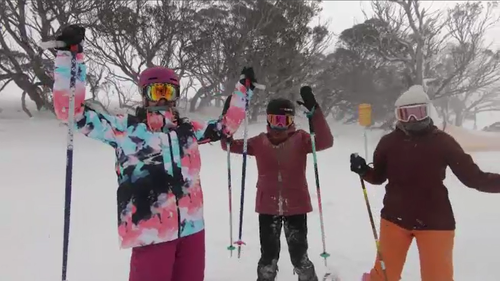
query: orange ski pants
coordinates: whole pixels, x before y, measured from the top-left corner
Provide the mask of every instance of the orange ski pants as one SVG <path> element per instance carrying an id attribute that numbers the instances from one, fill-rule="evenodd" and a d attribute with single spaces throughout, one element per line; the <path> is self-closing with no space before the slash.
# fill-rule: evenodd
<path id="1" fill-rule="evenodd" d="M 385 279 L 381 266 L 378 254 L 374 267 L 370 273 L 370 281 L 399 281 L 405 263 L 408 250 L 414 238 L 416 239 L 420 259 L 421 277 L 421 281 L 453 281 L 453 252 L 455 231 L 415 230 L 408 230 L 386 220 L 382 219 L 380 229 L 380 239 L 379 243 L 380 247 L 381 255 L 385 263 L 388 280 Z"/>

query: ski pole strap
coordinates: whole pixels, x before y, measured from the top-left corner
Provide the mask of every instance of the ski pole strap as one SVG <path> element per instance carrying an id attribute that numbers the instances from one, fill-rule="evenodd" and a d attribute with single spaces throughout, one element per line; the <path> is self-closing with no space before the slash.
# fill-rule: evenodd
<path id="1" fill-rule="evenodd" d="M 307 118 L 311 119 L 313 116 L 316 109 L 316 104 L 312 109 L 304 112 Z"/>

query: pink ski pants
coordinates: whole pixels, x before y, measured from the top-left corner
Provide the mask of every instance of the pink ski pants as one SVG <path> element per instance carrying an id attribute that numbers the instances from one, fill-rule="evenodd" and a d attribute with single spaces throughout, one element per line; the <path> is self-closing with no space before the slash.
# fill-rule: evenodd
<path id="1" fill-rule="evenodd" d="M 195 234 L 172 241 L 153 245 L 135 248 L 132 251 L 130 270 L 129 281 L 204 281 L 205 259 L 205 234 L 204 230 Z"/>

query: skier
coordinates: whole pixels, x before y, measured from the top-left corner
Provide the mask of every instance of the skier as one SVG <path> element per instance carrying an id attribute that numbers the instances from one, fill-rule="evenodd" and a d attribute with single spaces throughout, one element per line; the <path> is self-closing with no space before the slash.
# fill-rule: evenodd
<path id="1" fill-rule="evenodd" d="M 398 122 L 394 131 L 382 137 L 373 154 L 373 168 L 368 166 L 364 158 L 352 153 L 350 160 L 351 169 L 369 183 L 379 185 L 388 180 L 381 216 L 380 231 L 380 255 L 385 263 L 387 279 L 385 279 L 378 255 L 374 267 L 370 273 L 365 273 L 362 280 L 367 281 L 399 281 L 401 276 L 407 253 L 413 239 L 416 239 L 420 257 L 421 277 L 422 281 L 453 281 L 453 253 L 455 230 L 455 220 L 447 190 L 443 183 L 446 173 L 446 168 L 450 167 L 453 172 L 462 183 L 481 192 L 500 193 L 500 174 L 482 172 L 471 158 L 451 136 L 435 127 L 429 115 L 430 100 L 421 85 L 416 85 L 411 87 L 397 99 L 395 113 Z"/>
<path id="2" fill-rule="evenodd" d="M 86 136 L 104 142 L 114 148 L 116 153 L 116 171 L 119 185 L 117 193 L 118 215 L 118 226 L 121 248 L 132 248 L 129 281 L 203 281 L 205 264 L 205 242 L 203 208 L 203 197 L 199 176 L 201 165 L 198 144 L 216 141 L 223 136 L 230 137 L 238 128 L 245 116 L 245 97 L 251 98 L 256 81 L 252 68 L 243 69 L 241 80 L 237 84 L 230 103 L 226 103 L 225 114 L 218 119 L 203 124 L 180 117 L 176 108 L 176 102 L 180 95 L 179 77 L 170 69 L 158 66 L 146 69 L 139 76 L 139 87 L 143 102 L 136 115 L 110 115 L 92 108 L 89 104 L 85 103 L 85 79 L 86 71 L 82 43 L 86 29 L 76 25 L 63 28 L 62 34 L 56 40 L 64 42 L 67 46 L 78 45 L 77 63 L 75 111 L 75 128 Z M 55 80 L 53 92 L 55 110 L 59 119 L 67 122 L 68 114 L 72 55 L 68 46 L 58 49 L 55 65 Z M 243 86 L 244 80 L 250 80 L 250 90 Z"/>
<path id="3" fill-rule="evenodd" d="M 312 207 L 305 174 L 307 154 L 312 152 L 311 136 L 303 130 L 296 130 L 294 122 L 295 106 L 290 100 L 279 98 L 269 101 L 267 108 L 267 133 L 262 133 L 247 140 L 247 154 L 255 156 L 258 170 L 258 177 L 256 201 L 256 211 L 259 215 L 259 227 L 261 250 L 261 255 L 257 268 L 258 281 L 270 281 L 275 280 L 278 269 L 277 264 L 280 253 L 280 241 L 281 231 L 283 224 L 291 261 L 300 281 L 314 281 L 318 280 L 313 263 L 308 259 L 307 222 L 307 213 L 312 212 Z M 309 111 L 313 112 L 312 121 L 316 131 L 316 143 L 318 151 L 330 148 L 333 144 L 333 138 L 330 129 L 310 87 L 304 85 L 300 92 L 304 105 Z M 243 154 L 243 140 L 226 140 L 222 138 L 221 143 L 222 149 L 227 151 L 227 142 L 229 142 L 231 153 Z"/>

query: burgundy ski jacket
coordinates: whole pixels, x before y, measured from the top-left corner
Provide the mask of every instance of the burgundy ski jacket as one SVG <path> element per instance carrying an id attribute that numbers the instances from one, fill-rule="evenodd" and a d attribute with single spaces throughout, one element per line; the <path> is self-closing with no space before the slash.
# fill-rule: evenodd
<path id="1" fill-rule="evenodd" d="M 273 139 L 272 132 L 263 133 L 248 139 L 247 155 L 255 156 L 258 170 L 258 178 L 255 211 L 260 214 L 281 215 L 289 215 L 304 214 L 312 211 L 312 207 L 306 177 L 306 170 L 307 154 L 312 153 L 312 147 L 310 134 L 303 130 L 291 128 L 283 141 L 275 146 Z M 316 135 L 316 151 L 324 150 L 333 146 L 333 137 L 325 118 L 319 106 L 312 115 L 312 121 Z M 231 153 L 243 154 L 243 140 L 232 140 L 230 148 Z M 227 150 L 227 144 L 223 139 L 221 143 L 222 149 Z"/>
<path id="2" fill-rule="evenodd" d="M 428 130 L 417 136 L 411 136 L 398 128 L 383 137 L 378 144 L 374 152 L 373 165 L 364 177 L 365 180 L 373 184 L 383 184 L 387 179 L 386 191 L 381 212 L 382 217 L 406 229 L 419 230 L 455 230 L 455 220 L 447 189 L 442 182 L 446 176 L 446 170 L 448 166 L 462 183 L 469 187 L 482 192 L 500 193 L 500 174 L 483 172 L 474 162 L 470 155 L 466 154 L 453 137 L 431 125 Z"/>

